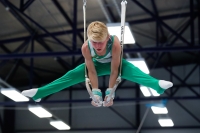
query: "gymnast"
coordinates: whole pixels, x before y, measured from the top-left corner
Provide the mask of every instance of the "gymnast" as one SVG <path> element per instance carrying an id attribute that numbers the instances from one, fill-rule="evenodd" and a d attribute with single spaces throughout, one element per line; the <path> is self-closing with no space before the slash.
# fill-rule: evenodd
<path id="1" fill-rule="evenodd" d="M 50 83 L 41 87 L 22 91 L 22 95 L 29 97 L 38 102 L 44 97 L 49 95 L 60 91 L 71 86 L 85 81 L 85 67 L 87 68 L 88 74 L 91 84 L 93 94 L 97 100 L 97 102 L 91 101 L 91 104 L 96 107 L 100 107 L 110 93 L 114 86 L 119 73 L 120 61 L 122 65 L 121 71 L 121 75 L 122 79 L 125 79 L 153 89 L 159 94 L 163 94 L 165 90 L 173 86 L 173 83 L 168 81 L 162 80 L 157 79 L 143 72 L 138 68 L 124 59 L 121 60 L 121 53 L 122 49 L 120 45 L 120 42 L 117 36 L 109 34 L 107 27 L 105 24 L 99 21 L 95 21 L 90 23 L 87 29 L 87 35 L 88 39 L 84 43 L 82 46 L 82 54 L 85 59 L 85 63 L 78 66 L 74 69 L 67 72 L 66 74 Z M 103 100 L 101 89 L 99 89 L 98 80 L 98 76 L 102 76 L 104 75 L 109 75 L 109 83 L 108 87 L 105 92 L 105 97 Z M 112 106 L 115 95 L 115 92 L 110 101 L 103 106 L 107 107 Z"/>

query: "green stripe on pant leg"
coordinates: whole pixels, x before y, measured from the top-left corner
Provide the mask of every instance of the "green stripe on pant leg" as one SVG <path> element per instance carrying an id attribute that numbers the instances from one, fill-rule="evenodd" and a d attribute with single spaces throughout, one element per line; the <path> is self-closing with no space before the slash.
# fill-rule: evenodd
<path id="1" fill-rule="evenodd" d="M 126 79 L 139 84 L 144 86 L 149 87 L 157 91 L 157 93 L 161 94 L 164 93 L 165 90 L 160 87 L 158 83 L 159 80 L 147 74 L 146 74 L 139 69 L 140 68 L 135 67 L 135 66 L 124 59 L 123 58 L 122 65 L 122 78 Z"/>
<path id="2" fill-rule="evenodd" d="M 85 64 L 80 64 L 82 65 L 77 66 L 75 69 L 71 70 L 61 77 L 46 85 L 39 88 L 38 87 L 38 92 L 36 94 L 33 98 L 35 100 L 41 98 L 42 98 L 51 94 L 55 93 L 64 89 L 75 84 L 77 84 L 81 82 L 85 81 Z"/>

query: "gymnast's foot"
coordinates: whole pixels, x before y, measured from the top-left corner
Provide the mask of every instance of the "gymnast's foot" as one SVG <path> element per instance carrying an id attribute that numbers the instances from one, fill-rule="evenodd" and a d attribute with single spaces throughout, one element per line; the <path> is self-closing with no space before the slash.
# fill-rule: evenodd
<path id="1" fill-rule="evenodd" d="M 159 86 L 164 89 L 167 89 L 173 86 L 173 83 L 168 81 L 163 80 L 159 80 Z"/>
<path id="2" fill-rule="evenodd" d="M 22 93 L 21 94 L 28 97 L 32 97 L 31 98 L 37 93 L 38 89 L 29 89 L 31 90 L 26 90 L 22 91 Z M 42 101 L 40 100 L 42 99 L 38 99 L 34 101 L 39 102 Z"/>

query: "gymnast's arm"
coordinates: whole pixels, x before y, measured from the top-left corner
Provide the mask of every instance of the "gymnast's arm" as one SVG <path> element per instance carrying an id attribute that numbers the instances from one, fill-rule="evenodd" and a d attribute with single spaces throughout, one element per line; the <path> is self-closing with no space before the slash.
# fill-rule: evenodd
<path id="1" fill-rule="evenodd" d="M 89 48 L 88 47 L 87 42 L 89 41 L 87 41 L 83 44 L 82 49 L 82 53 L 85 59 L 85 61 L 88 71 L 88 75 L 91 82 L 92 88 L 98 88 L 98 79 L 95 67 L 93 62 L 92 59 Z"/>
<path id="2" fill-rule="evenodd" d="M 114 36 L 114 40 L 112 48 L 112 56 L 111 67 L 111 71 L 109 83 L 109 88 L 113 88 L 114 86 L 119 73 L 120 60 L 121 48 L 119 40 L 117 36 Z"/>

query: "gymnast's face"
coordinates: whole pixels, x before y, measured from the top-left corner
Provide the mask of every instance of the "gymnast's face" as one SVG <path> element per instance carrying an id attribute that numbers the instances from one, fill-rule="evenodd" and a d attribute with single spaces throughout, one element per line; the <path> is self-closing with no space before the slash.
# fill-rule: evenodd
<path id="1" fill-rule="evenodd" d="M 106 45 L 109 38 L 104 39 L 106 40 L 100 42 L 96 42 L 91 40 L 89 41 L 91 42 L 93 47 L 97 53 L 101 53 L 105 51 L 106 49 Z"/>

